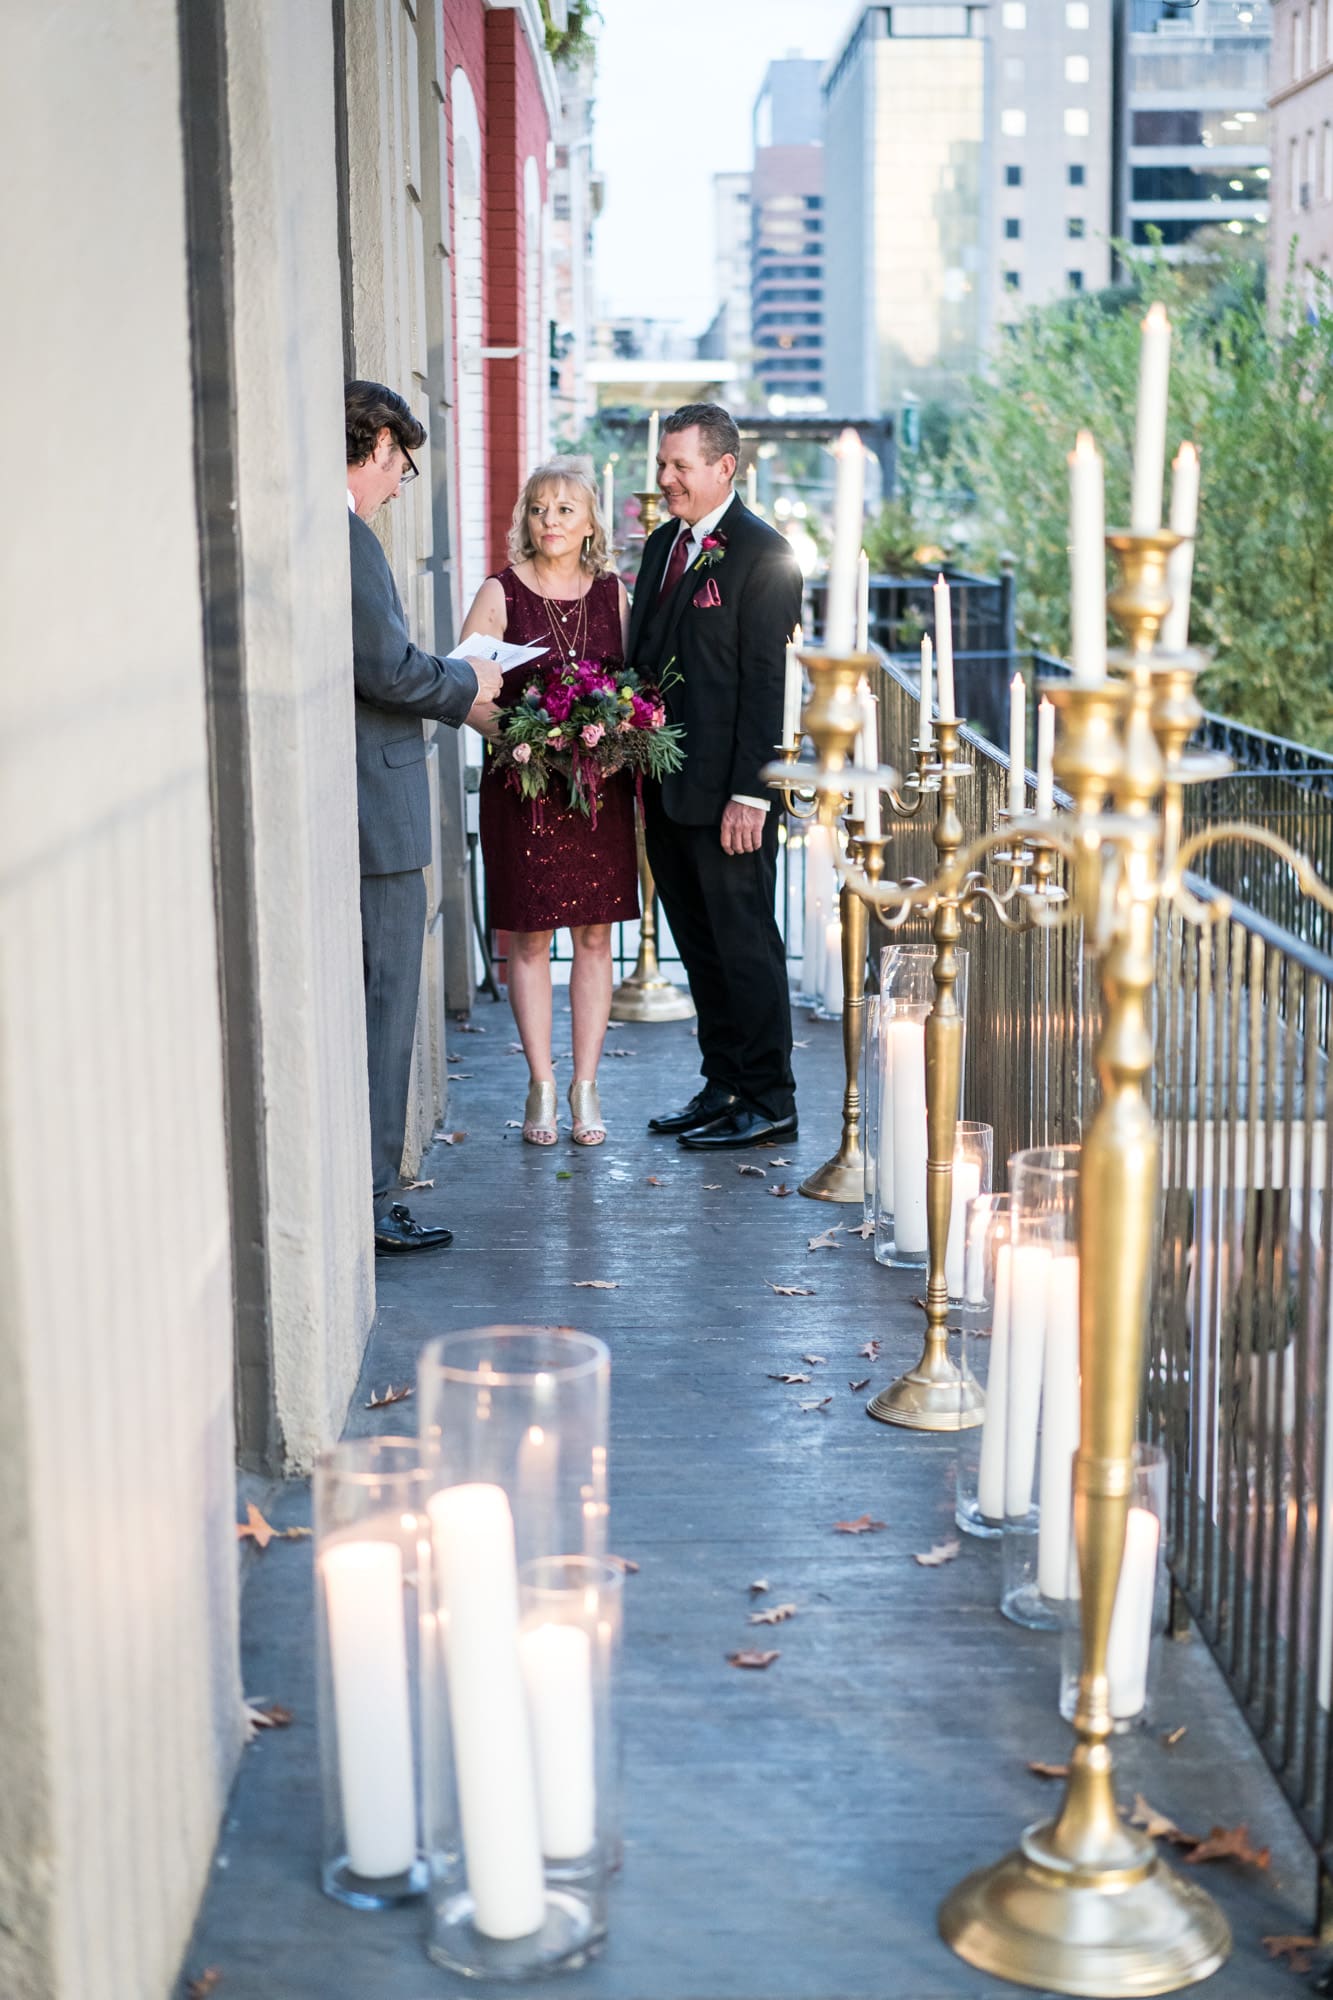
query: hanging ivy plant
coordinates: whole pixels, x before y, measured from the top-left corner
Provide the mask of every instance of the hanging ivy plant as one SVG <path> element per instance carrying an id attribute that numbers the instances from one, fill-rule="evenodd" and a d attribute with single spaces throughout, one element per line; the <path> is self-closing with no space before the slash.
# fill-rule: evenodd
<path id="1" fill-rule="evenodd" d="M 591 32 L 591 24 L 601 21 L 600 9 L 594 0 L 570 0 L 567 12 L 567 25 L 563 30 L 554 24 L 548 0 L 541 0 L 547 50 L 553 60 L 574 63 L 592 55 L 595 49 L 595 40 Z"/>

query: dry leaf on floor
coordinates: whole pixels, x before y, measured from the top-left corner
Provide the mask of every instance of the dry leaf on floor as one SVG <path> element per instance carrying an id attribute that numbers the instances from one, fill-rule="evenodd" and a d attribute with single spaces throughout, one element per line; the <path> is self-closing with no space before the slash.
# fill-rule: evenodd
<path id="1" fill-rule="evenodd" d="M 559 1181 L 567 1181 L 572 1180 L 573 1176 L 572 1172 L 567 1169 L 559 1169 L 556 1173 L 555 1178 Z"/>
<path id="2" fill-rule="evenodd" d="M 786 1182 L 780 1182 L 767 1190 L 768 1194 L 780 1198 L 789 1197 L 794 1191 Z"/>
<path id="3" fill-rule="evenodd" d="M 484 1028 L 468 1022 L 461 1022 L 456 1024 L 459 1032 L 466 1034 L 478 1034 L 485 1035 L 488 1031 Z"/>
<path id="4" fill-rule="evenodd" d="M 506 1048 L 506 1053 L 520 1055 L 524 1053 L 522 1042 L 510 1042 Z"/>
<path id="5" fill-rule="evenodd" d="M 778 1157 L 770 1160 L 769 1165 L 773 1167 L 783 1167 L 793 1163 L 784 1157 Z"/>
<path id="6" fill-rule="evenodd" d="M 800 1402 L 799 1407 L 802 1412 L 811 1412 L 825 1409 L 834 1399 L 829 1396 L 818 1400 Z"/>
<path id="7" fill-rule="evenodd" d="M 726 1656 L 728 1664 L 738 1668 L 762 1670 L 767 1668 L 780 1656 L 778 1649 L 767 1651 L 743 1650 L 730 1653 Z"/>
<path id="8" fill-rule="evenodd" d="M 640 1570 L 639 1564 L 630 1558 L 618 1555 L 607 1555 L 606 1561 L 617 1568 L 624 1574 L 638 1574 Z"/>
<path id="9" fill-rule="evenodd" d="M 703 1184 L 703 1191 L 721 1191 L 723 1184 Z"/>
<path id="10" fill-rule="evenodd" d="M 748 1622 L 752 1625 L 775 1625 L 786 1621 L 796 1614 L 797 1607 L 793 1602 L 776 1605 L 763 1611 L 749 1614 Z"/>
<path id="11" fill-rule="evenodd" d="M 294 1719 L 294 1712 L 276 1703 L 255 1704 L 247 1700 L 242 1704 L 247 1743 L 254 1741 L 261 1730 L 288 1727 Z"/>
<path id="12" fill-rule="evenodd" d="M 816 1295 L 814 1289 L 805 1287 L 779 1284 L 772 1281 L 763 1281 L 777 1296 L 790 1297 L 807 1297 Z"/>
<path id="13" fill-rule="evenodd" d="M 572 1281 L 574 1288 L 598 1289 L 606 1290 L 619 1288 L 619 1281 L 599 1280 L 587 1280 L 583 1281 Z"/>
<path id="14" fill-rule="evenodd" d="M 836 1239 L 841 1232 L 842 1224 L 833 1226 L 808 1240 L 807 1248 L 809 1253 L 822 1249 L 836 1250 L 841 1247 Z"/>
<path id="15" fill-rule="evenodd" d="M 872 1219 L 864 1219 L 862 1223 L 848 1230 L 849 1235 L 859 1236 L 863 1240 L 872 1240 L 875 1233 L 875 1225 Z"/>
<path id="16" fill-rule="evenodd" d="M 887 1523 L 872 1518 L 868 1514 L 864 1514 L 853 1521 L 839 1521 L 834 1524 L 834 1532 L 856 1535 L 884 1530 Z"/>
<path id="17" fill-rule="evenodd" d="M 804 1354 L 801 1358 L 808 1366 L 827 1365 L 827 1357 L 819 1354 Z"/>
<path id="18" fill-rule="evenodd" d="M 383 1408 L 413 1398 L 415 1388 L 411 1385 L 404 1385 L 398 1388 L 388 1385 L 383 1395 L 378 1395 L 372 1390 L 371 1399 L 363 1406 L 367 1409 Z"/>
<path id="19" fill-rule="evenodd" d="M 463 1073 L 465 1072 L 451 1073 L 447 1072 L 446 1081 L 455 1081 L 472 1080 L 472 1073 Z"/>
<path id="20" fill-rule="evenodd" d="M 236 1524 L 237 1540 L 252 1538 L 261 1550 L 266 1549 L 276 1532 L 253 1503 L 248 1503 L 247 1508 L 247 1518 L 245 1522 Z"/>
<path id="21" fill-rule="evenodd" d="M 666 1180 L 655 1175 L 651 1175 L 646 1178 L 646 1184 L 651 1186 L 659 1187 L 669 1184 Z"/>
<path id="22" fill-rule="evenodd" d="M 1169 1818 L 1152 1807 L 1142 1793 L 1136 1793 L 1133 1806 L 1127 1817 L 1130 1824 L 1143 1829 L 1152 1838 L 1164 1838 L 1181 1847 L 1189 1848 L 1198 1844 L 1198 1837 L 1185 1833 Z"/>
<path id="23" fill-rule="evenodd" d="M 433 1188 L 436 1184 L 434 1178 L 413 1180 L 402 1184 L 403 1192 L 409 1192 L 420 1191 Z"/>
<path id="24" fill-rule="evenodd" d="M 186 1990 L 186 2000 L 205 2000 L 216 1991 L 223 1979 L 223 1973 L 220 1967 L 214 1966 L 206 1968 L 188 1983 Z"/>
<path id="25" fill-rule="evenodd" d="M 859 1356 L 875 1361 L 879 1358 L 881 1343 L 877 1340 L 871 1340 L 861 1347 L 858 1351 Z"/>
<path id="26" fill-rule="evenodd" d="M 957 1538 L 935 1545 L 927 1552 L 915 1553 L 913 1559 L 919 1565 L 925 1567 L 937 1567 L 952 1561 L 959 1555 L 961 1544 Z"/>
<path id="27" fill-rule="evenodd" d="M 1187 1732 L 1188 1725 L 1181 1725 L 1161 1735 L 1161 1740 L 1165 1748 L 1173 1748 L 1183 1739 Z"/>
<path id="28" fill-rule="evenodd" d="M 849 1380 L 848 1384 L 849 1390 L 853 1393 L 860 1393 L 869 1385 L 871 1378 L 867 1377 L 856 1381 Z"/>
<path id="29" fill-rule="evenodd" d="M 446 1052 L 446 1062 L 453 1061 L 459 1061 L 463 1060 L 459 1052 Z"/>
<path id="30" fill-rule="evenodd" d="M 522 1121 L 512 1119 L 506 1121 L 505 1129 L 522 1129 Z"/>
<path id="31" fill-rule="evenodd" d="M 1275 1935 L 1262 1938 L 1263 1948 L 1271 1958 L 1285 1961 L 1288 1969 L 1297 1974 L 1307 1973 L 1312 1969 L 1315 1955 L 1325 1948 L 1320 1939 L 1311 1936 L 1289 1935 Z"/>
<path id="32" fill-rule="evenodd" d="M 792 1044 L 793 1048 L 808 1048 L 810 1044 L 809 1040 L 799 1040 L 793 1040 Z"/>
<path id="33" fill-rule="evenodd" d="M 1188 1864 L 1200 1863 L 1216 1860 L 1233 1860 L 1260 1870 L 1267 1870 L 1271 1859 L 1271 1850 L 1267 1847 L 1256 1849 L 1250 1841 L 1247 1826 L 1243 1823 L 1230 1828 L 1215 1826 L 1207 1836 L 1183 1854 L 1181 1859 Z"/>
<path id="34" fill-rule="evenodd" d="M 740 1175 L 766 1178 L 766 1170 L 753 1164 L 744 1163 L 738 1166 L 737 1170 Z"/>
<path id="35" fill-rule="evenodd" d="M 436 1141 L 452 1146 L 463 1142 L 468 1138 L 467 1130 L 458 1130 L 450 1133 L 440 1132 L 435 1135 Z"/>
<path id="36" fill-rule="evenodd" d="M 770 1585 L 767 1579 L 761 1578 L 752 1582 L 749 1587 L 751 1594 L 760 1594 L 766 1592 L 770 1589 Z"/>
<path id="37" fill-rule="evenodd" d="M 637 1052 L 634 1048 L 617 1047 L 607 1052 L 611 1058 L 618 1058 L 633 1057 Z"/>
<path id="38" fill-rule="evenodd" d="M 768 1378 L 784 1384 L 809 1384 L 812 1378 L 808 1373 L 770 1372 Z"/>
<path id="39" fill-rule="evenodd" d="M 1069 1767 L 1067 1763 L 1058 1763 L 1035 1760 L 1029 1760 L 1027 1767 L 1030 1773 L 1044 1780 L 1063 1780 L 1069 1776 Z"/>

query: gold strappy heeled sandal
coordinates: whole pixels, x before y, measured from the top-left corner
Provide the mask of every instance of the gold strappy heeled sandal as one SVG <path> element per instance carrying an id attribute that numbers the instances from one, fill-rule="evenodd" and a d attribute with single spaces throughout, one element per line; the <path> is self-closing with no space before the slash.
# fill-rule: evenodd
<path id="1" fill-rule="evenodd" d="M 603 1144 L 607 1136 L 602 1116 L 596 1081 L 572 1081 L 569 1093 L 569 1102 L 572 1120 L 572 1139 L 575 1144 L 583 1146 L 597 1146 Z"/>
<path id="2" fill-rule="evenodd" d="M 526 1143 L 541 1146 L 555 1145 L 558 1137 L 556 1083 L 552 1080 L 532 1082 L 526 1097 L 522 1137 Z"/>

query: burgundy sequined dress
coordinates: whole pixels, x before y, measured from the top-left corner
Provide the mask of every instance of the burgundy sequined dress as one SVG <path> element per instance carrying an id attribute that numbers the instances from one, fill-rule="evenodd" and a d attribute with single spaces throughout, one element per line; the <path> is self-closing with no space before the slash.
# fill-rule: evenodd
<path id="1" fill-rule="evenodd" d="M 562 780 L 555 778 L 537 814 L 488 757 L 480 783 L 479 822 L 492 927 L 500 930 L 535 931 L 637 918 L 639 911 L 632 775 L 620 771 L 607 780 L 600 795 L 596 825 L 567 802 Z M 521 644 L 552 644 L 552 620 L 561 633 L 582 634 L 578 658 L 618 667 L 624 661 L 617 578 L 609 575 L 596 578 L 586 596 L 586 624 L 578 601 L 550 600 L 550 608 L 507 567 L 498 577 L 506 602 L 505 640 Z M 515 706 L 534 671 L 549 664 L 549 658 L 512 669 L 504 677 L 499 706 Z"/>

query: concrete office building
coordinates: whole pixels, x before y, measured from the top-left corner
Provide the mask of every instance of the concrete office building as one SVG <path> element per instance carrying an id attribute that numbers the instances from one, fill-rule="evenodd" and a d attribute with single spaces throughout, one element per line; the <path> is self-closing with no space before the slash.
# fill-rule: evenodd
<path id="1" fill-rule="evenodd" d="M 750 191 L 751 231 L 750 311 L 753 377 L 760 406 L 777 398 L 789 408 L 822 408 L 824 392 L 824 157 L 819 62 L 789 56 L 770 64 L 753 111 L 754 157 Z"/>
<path id="2" fill-rule="evenodd" d="M 1273 177 L 1268 242 L 1270 300 L 1276 308 L 1288 280 L 1289 269 L 1294 257 L 1295 277 L 1311 308 L 1322 305 L 1313 274 L 1329 276 L 1333 247 L 1333 41 L 1327 0 L 1277 0 L 1273 13 L 1269 109 Z"/>
<path id="3" fill-rule="evenodd" d="M 750 351 L 751 219 L 751 176 L 747 170 L 716 173 L 712 179 L 712 204 L 715 284 L 719 307 L 697 345 L 700 358 L 731 360 L 743 378 L 748 376 Z"/>

